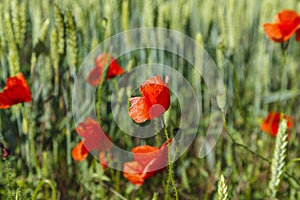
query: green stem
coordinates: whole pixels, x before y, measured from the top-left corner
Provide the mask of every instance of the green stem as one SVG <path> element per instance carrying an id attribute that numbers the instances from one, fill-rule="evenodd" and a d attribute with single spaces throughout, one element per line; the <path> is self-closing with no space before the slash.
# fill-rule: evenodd
<path id="1" fill-rule="evenodd" d="M 121 173 L 120 175 L 121 169 L 120 168 L 120 164 L 118 164 L 118 170 L 117 168 L 116 173 L 115 177 L 116 175 L 115 179 L 116 177 L 115 182 L 115 188 L 118 193 L 120 190 L 120 179 Z"/>
<path id="2" fill-rule="evenodd" d="M 287 84 L 286 81 L 287 81 L 286 78 L 287 74 L 286 70 L 287 72 L 286 67 L 286 50 L 283 50 L 282 61 L 282 66 L 283 64 L 282 69 L 283 71 L 281 79 L 281 92 L 282 94 L 287 85 L 285 84 Z"/>
<path id="3" fill-rule="evenodd" d="M 41 181 L 36 188 L 33 194 L 32 199 L 33 200 L 35 200 L 37 196 L 39 191 L 44 184 L 46 184 L 50 186 L 52 191 L 52 200 L 56 200 L 56 189 L 54 185 L 50 180 L 46 179 L 42 181 Z"/>
<path id="4" fill-rule="evenodd" d="M 104 80 L 102 79 L 105 79 L 103 75 L 103 74 L 102 72 L 100 79 L 100 83 L 97 89 L 97 95 L 98 99 L 97 110 L 98 111 L 97 114 L 97 118 L 99 123 L 101 124 L 101 93 L 103 90 Z"/>
<path id="5" fill-rule="evenodd" d="M 229 137 L 233 143 L 233 145 L 235 145 L 243 148 L 252 154 L 261 159 L 269 163 L 269 164 L 271 163 L 268 159 L 263 156 L 259 154 L 258 154 L 250 149 L 248 147 L 241 143 L 236 142 L 229 130 L 229 128 L 228 128 L 225 116 L 225 112 L 223 110 L 222 115 L 223 121 L 226 132 Z"/>
<path id="6" fill-rule="evenodd" d="M 166 192 L 165 199 L 169 199 L 169 187 L 171 181 L 172 185 L 172 186 L 174 190 L 175 194 L 175 199 L 178 200 L 178 193 L 175 182 L 173 175 L 173 164 L 171 160 L 170 149 L 170 140 L 169 136 L 164 120 L 163 116 L 162 119 L 164 130 L 165 136 L 167 141 L 168 153 L 168 165 L 169 163 L 168 172 L 168 177 L 167 181 Z"/>
<path id="7" fill-rule="evenodd" d="M 16 200 L 22 199 L 21 198 L 21 191 L 19 187 L 16 192 L 15 199 Z"/>

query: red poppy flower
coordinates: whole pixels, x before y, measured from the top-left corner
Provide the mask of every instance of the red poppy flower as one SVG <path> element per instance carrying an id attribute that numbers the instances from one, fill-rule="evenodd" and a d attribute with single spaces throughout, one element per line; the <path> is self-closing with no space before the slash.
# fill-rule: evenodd
<path id="1" fill-rule="evenodd" d="M 155 147 L 146 145 L 144 146 L 139 146 L 132 149 L 132 152 L 134 157 L 134 161 L 132 161 L 124 163 L 123 171 L 124 177 L 134 184 L 139 186 L 143 184 L 146 179 L 151 177 L 161 172 L 166 168 L 168 160 L 168 145 L 166 141 L 160 148 Z M 172 141 L 170 140 L 169 145 Z"/>
<path id="2" fill-rule="evenodd" d="M 101 54 L 96 58 L 95 62 L 95 66 L 90 73 L 87 80 L 89 84 L 93 85 L 91 86 L 96 86 L 100 83 L 101 77 L 102 74 L 106 66 L 109 64 L 108 72 L 107 73 L 106 80 L 107 80 L 116 76 L 123 74 L 124 71 L 121 66 L 117 63 L 116 59 L 110 56 L 109 54 L 105 53 L 106 54 Z"/>
<path id="3" fill-rule="evenodd" d="M 266 132 L 273 136 L 276 136 L 278 131 L 279 126 L 281 118 L 281 114 L 277 112 L 270 112 L 264 121 L 261 125 L 260 127 L 262 131 Z M 291 129 L 293 125 L 293 121 L 292 117 L 286 115 L 282 115 L 283 119 L 287 120 L 287 125 L 288 129 Z"/>
<path id="4" fill-rule="evenodd" d="M 297 32 L 296 36 L 296 40 L 300 42 L 300 35 L 299 31 L 300 25 L 300 16 L 295 11 L 291 10 L 284 10 L 282 11 L 276 15 L 275 19 L 275 23 L 267 23 L 263 25 L 264 27 L 265 32 L 268 38 L 276 42 L 285 42 L 290 39 L 291 36 Z"/>
<path id="5" fill-rule="evenodd" d="M 85 146 L 84 145 L 82 141 L 80 141 L 72 150 L 72 155 L 73 159 L 77 161 L 81 161 L 85 159 L 88 155 L 89 153 Z"/>
<path id="6" fill-rule="evenodd" d="M 16 104 L 26 102 L 30 102 L 32 99 L 27 83 L 22 73 L 20 73 L 13 77 L 9 77 L 6 82 L 6 85 L 3 90 L 0 94 L 0 109 L 6 109 Z"/>
<path id="7" fill-rule="evenodd" d="M 103 130 L 96 120 L 87 117 L 86 122 L 81 122 L 75 130 L 83 139 L 74 147 L 72 151 L 72 155 L 73 159 L 77 161 L 81 161 L 85 159 L 90 151 L 95 150 L 99 151 L 99 156 L 100 162 L 101 162 L 104 169 L 105 169 L 107 164 L 105 156 L 105 153 L 108 153 L 112 145 L 111 140 L 109 136 L 105 134 Z"/>
<path id="8" fill-rule="evenodd" d="M 170 95 L 168 85 L 167 86 L 168 81 L 168 77 L 166 77 L 165 84 L 159 75 L 146 80 L 141 86 L 140 91 L 143 97 L 136 97 L 130 98 L 131 107 L 129 113 L 130 117 L 137 123 L 142 123 L 146 121 L 160 116 L 169 108 L 170 104 Z"/>

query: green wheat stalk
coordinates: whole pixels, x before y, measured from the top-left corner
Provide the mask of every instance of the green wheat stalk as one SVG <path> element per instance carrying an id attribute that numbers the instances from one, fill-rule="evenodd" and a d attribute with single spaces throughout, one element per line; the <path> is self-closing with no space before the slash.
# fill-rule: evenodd
<path id="1" fill-rule="evenodd" d="M 276 141 L 272 160 L 271 169 L 271 178 L 269 183 L 270 195 L 271 199 L 275 199 L 278 189 L 284 170 L 284 168 L 286 164 L 285 160 L 288 141 L 287 140 L 288 135 L 287 132 L 287 121 L 283 119 L 280 123 L 278 132 L 276 137 Z"/>
<path id="2" fill-rule="evenodd" d="M 68 61 L 70 66 L 77 66 L 78 51 L 78 47 L 77 34 L 76 35 L 77 29 L 74 17 L 71 11 L 68 11 L 66 15 L 67 15 L 67 49 Z"/>
<path id="3" fill-rule="evenodd" d="M 12 0 L 10 5 L 10 9 L 12 25 L 14 32 L 15 39 L 17 44 L 19 45 L 19 41 L 21 40 L 21 24 L 19 18 L 19 9 L 20 9 L 18 4 L 16 0 Z"/>
<path id="4" fill-rule="evenodd" d="M 8 58 L 9 62 L 10 72 L 11 75 L 15 75 L 16 73 L 20 71 L 19 68 L 19 57 L 15 41 L 15 38 L 13 32 L 12 24 L 11 22 L 9 13 L 5 12 L 4 15 L 5 24 L 7 39 L 9 50 Z"/>
<path id="5" fill-rule="evenodd" d="M 154 24 L 153 23 L 154 16 L 153 11 L 153 9 L 149 9 L 149 8 L 153 8 L 154 6 L 154 2 L 151 0 L 145 0 L 144 3 L 144 10 L 143 8 L 144 16 L 143 14 L 144 18 L 144 25 L 147 27 L 153 27 Z"/>
<path id="6" fill-rule="evenodd" d="M 224 174 L 221 174 L 218 184 L 218 200 L 227 200 L 228 198 L 228 191 L 224 176 L 222 175 Z"/>
<path id="7" fill-rule="evenodd" d="M 50 20 L 47 18 L 43 23 L 41 27 L 40 32 L 39 41 L 44 43 L 46 39 L 49 28 Z"/>
<path id="8" fill-rule="evenodd" d="M 56 94 L 58 93 L 59 79 L 59 54 L 57 50 L 58 48 L 58 36 L 57 32 L 55 28 L 54 27 L 51 31 L 50 42 L 50 56 L 52 61 L 55 74 L 54 87 L 54 93 Z"/>
<path id="9" fill-rule="evenodd" d="M 26 1 L 25 1 L 21 3 L 19 11 L 19 16 L 20 30 L 19 30 L 20 32 L 18 44 L 22 47 L 24 44 L 26 32 L 27 24 L 27 8 Z"/>
<path id="10" fill-rule="evenodd" d="M 57 31 L 57 38 L 58 36 L 57 45 L 57 50 L 60 55 L 63 55 L 65 52 L 65 28 L 64 19 L 64 15 L 61 9 L 56 4 L 55 11 L 55 24 Z"/>

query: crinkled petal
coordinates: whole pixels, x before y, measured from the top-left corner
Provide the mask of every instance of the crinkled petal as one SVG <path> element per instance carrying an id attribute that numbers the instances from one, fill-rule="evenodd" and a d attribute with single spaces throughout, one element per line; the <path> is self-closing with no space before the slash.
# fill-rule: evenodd
<path id="1" fill-rule="evenodd" d="M 152 105 L 157 103 L 157 99 L 159 95 L 163 89 L 166 85 L 163 82 L 160 76 L 158 75 L 156 76 L 151 78 L 147 80 L 142 84 L 140 88 L 140 92 L 142 95 L 144 97 L 149 100 L 150 104 Z"/>
<path id="2" fill-rule="evenodd" d="M 142 123 L 150 119 L 149 114 L 149 106 L 145 98 L 141 97 L 135 97 L 130 99 L 131 106 L 129 110 L 129 115 L 134 121 L 138 123 Z"/>

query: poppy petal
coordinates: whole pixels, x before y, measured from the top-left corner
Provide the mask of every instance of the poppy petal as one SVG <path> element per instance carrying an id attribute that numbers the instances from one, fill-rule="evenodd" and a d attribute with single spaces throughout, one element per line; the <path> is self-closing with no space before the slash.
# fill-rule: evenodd
<path id="1" fill-rule="evenodd" d="M 91 71 L 87 79 L 87 81 L 90 85 L 95 86 L 97 86 L 100 82 L 101 76 L 103 69 L 99 67 L 94 67 Z"/>
<path id="2" fill-rule="evenodd" d="M 131 105 L 129 114 L 135 122 L 140 123 L 144 122 L 147 120 L 160 117 L 169 107 L 170 105 L 170 96 L 169 89 L 167 85 L 168 80 L 167 79 L 165 84 L 159 75 L 157 75 L 147 80 L 142 84 L 140 88 L 140 92 L 142 95 L 142 97 L 138 97 L 132 98 L 130 99 Z"/>
<path id="3" fill-rule="evenodd" d="M 104 152 L 100 152 L 99 157 L 99 159 L 101 163 L 103 169 L 104 171 L 107 167 L 107 161 L 105 155 L 105 153 Z"/>
<path id="4" fill-rule="evenodd" d="M 112 145 L 110 137 L 106 135 L 102 128 L 97 121 L 91 118 L 87 118 L 85 122 L 80 122 L 78 126 L 74 129 L 79 135 L 85 139 L 84 144 L 89 151 L 93 150 L 104 151 L 110 149 Z"/>
<path id="5" fill-rule="evenodd" d="M 142 84 L 140 88 L 140 92 L 145 98 L 149 100 L 150 104 L 152 105 L 157 103 L 157 98 L 164 88 L 165 87 L 166 87 L 161 78 L 158 74 L 157 76 L 151 78 L 147 80 Z"/>
<path id="6" fill-rule="evenodd" d="M 141 173 L 143 170 L 141 166 L 138 162 L 134 161 L 130 162 L 128 162 L 124 163 L 123 169 L 123 173 L 124 177 L 128 179 L 129 181 L 138 186 L 141 186 L 144 182 L 145 179 L 142 177 L 142 173 Z"/>
<path id="7" fill-rule="evenodd" d="M 13 105 L 13 101 L 7 97 L 7 94 L 6 96 L 4 92 L 2 93 L 0 93 L 0 109 L 6 109 L 12 106 Z"/>
<path id="8" fill-rule="evenodd" d="M 82 141 L 80 141 L 72 150 L 72 156 L 74 160 L 78 161 L 82 161 L 87 157 L 89 153 L 88 151 L 84 145 Z"/>
<path id="9" fill-rule="evenodd" d="M 30 102 L 32 99 L 29 88 L 25 79 L 22 73 L 20 73 L 13 77 L 9 77 L 6 82 L 6 86 L 0 94 L 0 109 L 5 109 L 10 107 L 13 105 L 20 103 L 26 102 Z"/>
<path id="10" fill-rule="evenodd" d="M 291 10 L 284 10 L 282 11 L 276 15 L 275 19 L 275 23 L 271 24 L 264 24 L 264 27 L 266 35 L 272 40 L 276 42 L 285 42 L 289 40 L 292 35 L 296 33 L 297 29 L 298 31 L 300 27 L 300 16 L 295 11 Z M 298 41 L 299 37 L 298 39 L 296 35 L 296 40 Z"/>
<path id="11" fill-rule="evenodd" d="M 276 42 L 284 42 L 282 33 L 281 32 L 278 25 L 277 24 L 273 24 L 267 23 L 268 24 L 264 24 L 264 30 L 268 38 Z"/>
<path id="12" fill-rule="evenodd" d="M 111 58 L 111 62 L 109 68 L 106 79 L 109 79 L 123 74 L 124 72 L 123 68 L 120 66 L 114 58 Z"/>
<path id="13" fill-rule="evenodd" d="M 165 142 L 161 147 L 155 159 L 151 160 L 144 169 L 143 172 L 142 176 L 145 180 L 146 179 L 155 175 L 161 172 L 165 169 L 168 164 L 168 149 L 167 142 Z"/>
<path id="14" fill-rule="evenodd" d="M 138 123 L 142 123 L 150 119 L 149 114 L 149 106 L 145 98 L 141 97 L 133 97 L 135 98 L 130 98 L 131 108 L 130 106 L 129 113 L 130 117 L 136 122 Z"/>
<path id="15" fill-rule="evenodd" d="M 123 68 L 117 63 L 116 59 L 115 59 L 108 54 L 106 53 L 102 54 L 101 54 L 96 58 L 95 62 L 95 66 L 91 71 L 87 79 L 87 81 L 90 85 L 95 86 L 97 86 L 100 82 L 102 73 L 108 64 L 108 71 L 106 76 L 106 80 L 107 80 L 116 76 L 123 74 L 124 72 Z"/>
<path id="16" fill-rule="evenodd" d="M 152 160 L 157 157 L 157 156 L 159 152 L 159 148 L 147 145 L 143 145 L 145 146 L 139 146 L 132 149 L 133 157 L 134 155 L 134 160 L 138 162 L 143 168 Z"/>
<path id="17" fill-rule="evenodd" d="M 291 24 L 293 23 L 299 18 L 298 13 L 292 10 L 281 10 L 283 11 L 279 12 L 275 18 L 275 22 L 277 23 L 286 24 Z"/>
<path id="18" fill-rule="evenodd" d="M 278 112 L 270 112 L 267 116 L 265 120 L 263 122 L 260 127 L 262 131 L 263 131 L 270 134 L 270 135 L 275 136 L 277 135 L 278 130 L 281 117 L 281 114 Z M 287 125 L 288 129 L 291 129 L 293 125 L 293 118 L 289 116 L 285 115 L 283 115 L 283 118 L 287 120 Z"/>

